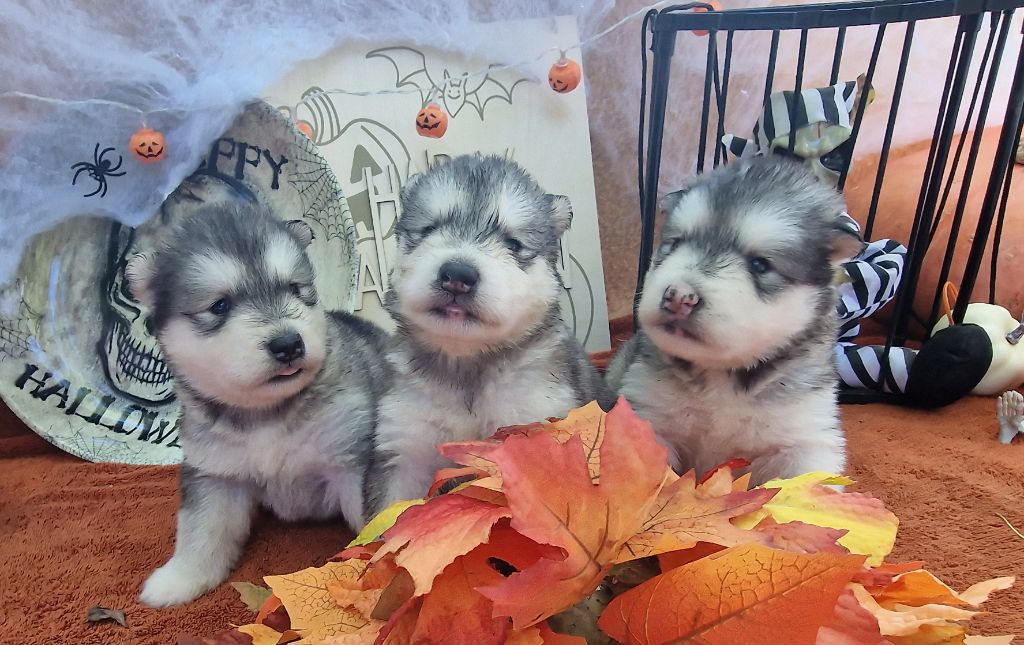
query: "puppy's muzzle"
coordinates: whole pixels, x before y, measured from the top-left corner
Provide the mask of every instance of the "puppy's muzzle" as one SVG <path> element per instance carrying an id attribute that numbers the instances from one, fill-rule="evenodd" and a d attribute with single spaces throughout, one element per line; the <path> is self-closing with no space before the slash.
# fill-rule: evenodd
<path id="1" fill-rule="evenodd" d="M 479 272 L 473 265 L 459 261 L 447 261 L 439 268 L 438 281 L 443 290 L 455 296 L 467 294 L 471 294 L 475 289 L 479 281 Z"/>
<path id="2" fill-rule="evenodd" d="M 686 283 L 678 283 L 667 288 L 662 297 L 660 307 L 663 312 L 677 319 L 686 319 L 700 306 L 701 300 L 695 289 Z"/>
<path id="3" fill-rule="evenodd" d="M 268 343 L 267 348 L 277 361 L 286 364 L 303 357 L 305 353 L 305 349 L 303 340 L 300 334 L 293 332 L 276 337 Z"/>

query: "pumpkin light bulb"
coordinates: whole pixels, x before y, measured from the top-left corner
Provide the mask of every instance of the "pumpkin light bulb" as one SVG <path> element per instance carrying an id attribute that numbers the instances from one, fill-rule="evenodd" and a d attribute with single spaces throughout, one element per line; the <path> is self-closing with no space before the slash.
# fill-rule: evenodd
<path id="1" fill-rule="evenodd" d="M 295 127 L 305 136 L 312 141 L 314 138 L 314 133 L 312 125 L 308 122 L 304 120 L 296 120 L 295 123 Z"/>
<path id="2" fill-rule="evenodd" d="M 711 6 L 713 11 L 722 11 L 722 6 L 719 0 L 700 0 L 703 2 Z M 693 30 L 692 33 L 698 36 L 706 36 L 710 33 L 706 30 Z M 708 9 L 701 7 L 696 7 L 692 10 L 695 12 L 707 12 Z"/>
<path id="3" fill-rule="evenodd" d="M 416 129 L 421 136 L 432 138 L 441 138 L 447 130 L 449 117 L 439 105 L 435 102 L 431 102 L 420 110 L 415 119 Z"/>
<path id="4" fill-rule="evenodd" d="M 142 127 L 132 135 L 129 146 L 136 159 L 145 164 L 149 164 L 159 162 L 164 158 L 166 150 L 164 135 L 160 132 L 147 127 Z"/>
<path id="5" fill-rule="evenodd" d="M 559 60 L 552 65 L 549 71 L 549 84 L 552 90 L 561 94 L 569 93 L 578 87 L 582 75 L 580 66 L 576 61 L 566 58 L 563 52 Z"/>

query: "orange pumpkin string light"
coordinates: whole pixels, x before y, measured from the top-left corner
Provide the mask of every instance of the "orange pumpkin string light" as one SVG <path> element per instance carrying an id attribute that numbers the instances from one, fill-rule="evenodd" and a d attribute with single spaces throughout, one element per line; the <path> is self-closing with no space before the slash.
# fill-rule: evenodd
<path id="1" fill-rule="evenodd" d="M 155 163 L 163 160 L 166 150 L 165 139 L 163 133 L 146 127 L 144 123 L 141 128 L 132 135 L 129 145 L 134 156 L 138 160 L 142 163 L 147 164 Z"/>
<path id="2" fill-rule="evenodd" d="M 563 49 L 559 59 L 552 65 L 549 71 L 548 79 L 551 89 L 558 93 L 563 94 L 573 91 L 579 85 L 582 74 L 580 66 L 576 61 L 567 58 Z"/>
<path id="3" fill-rule="evenodd" d="M 416 116 L 415 123 L 417 132 L 422 136 L 432 138 L 441 138 L 446 132 L 448 125 L 449 117 L 435 100 L 433 94 L 427 105 L 420 110 Z"/>
<path id="4" fill-rule="evenodd" d="M 722 11 L 722 6 L 719 0 L 700 0 L 703 2 L 711 6 L 713 11 L 717 12 Z M 698 36 L 706 36 L 710 33 L 706 30 L 692 30 L 692 33 Z M 696 7 L 692 10 L 695 12 L 707 12 L 708 9 L 701 7 Z"/>
<path id="5" fill-rule="evenodd" d="M 298 118 L 297 113 L 298 104 L 294 107 L 284 107 L 279 109 L 286 111 L 289 119 L 295 128 L 310 140 L 315 142 L 315 132 L 312 124 L 309 122 Z"/>
<path id="6" fill-rule="evenodd" d="M 296 128 L 311 141 L 314 140 L 314 131 L 312 125 L 308 122 L 304 120 L 296 120 L 294 123 Z"/>

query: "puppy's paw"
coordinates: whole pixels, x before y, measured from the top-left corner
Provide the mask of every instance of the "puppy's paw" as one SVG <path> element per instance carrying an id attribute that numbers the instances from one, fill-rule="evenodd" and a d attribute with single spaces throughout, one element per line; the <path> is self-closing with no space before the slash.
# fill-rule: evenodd
<path id="1" fill-rule="evenodd" d="M 168 607 L 185 603 L 195 599 L 221 582 L 219 577 L 203 571 L 201 567 L 197 567 L 173 558 L 164 565 L 153 572 L 146 581 L 139 596 L 139 602 L 152 607 Z"/>

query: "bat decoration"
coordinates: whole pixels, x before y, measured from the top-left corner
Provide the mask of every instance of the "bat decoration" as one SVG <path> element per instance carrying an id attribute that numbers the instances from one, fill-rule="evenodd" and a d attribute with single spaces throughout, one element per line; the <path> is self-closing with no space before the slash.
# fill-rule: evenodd
<path id="1" fill-rule="evenodd" d="M 428 70 L 425 55 L 419 51 L 406 46 L 375 49 L 367 54 L 366 58 L 384 58 L 392 64 L 396 73 L 396 88 L 410 86 L 418 88 L 421 98 L 421 108 L 427 106 L 432 96 L 444 107 L 444 111 L 454 119 L 466 105 L 472 106 L 483 121 L 486 104 L 494 99 L 499 99 L 511 104 L 513 91 L 521 83 L 528 82 L 527 78 L 518 78 L 504 83 L 495 78 L 489 73 L 481 77 L 463 78 L 458 74 L 453 74 L 447 69 L 443 69 L 441 79 L 434 79 Z"/>

